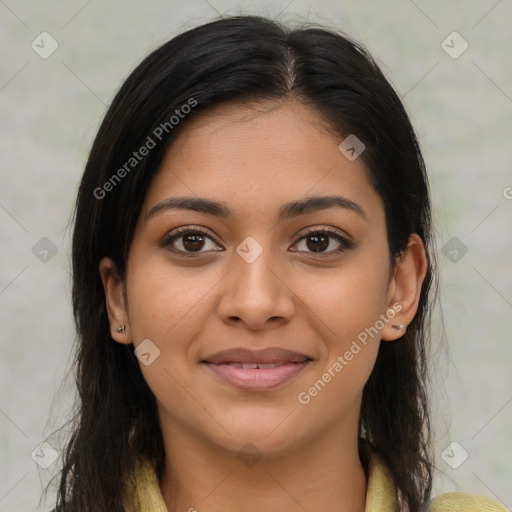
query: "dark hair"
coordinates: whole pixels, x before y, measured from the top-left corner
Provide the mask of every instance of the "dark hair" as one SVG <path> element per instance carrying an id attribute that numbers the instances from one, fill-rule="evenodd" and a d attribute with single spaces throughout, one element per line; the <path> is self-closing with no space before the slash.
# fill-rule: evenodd
<path id="1" fill-rule="evenodd" d="M 431 436 L 427 395 L 427 348 L 436 276 L 428 181 L 416 136 L 400 99 L 368 52 L 359 44 L 335 30 L 310 24 L 292 29 L 278 22 L 257 16 L 238 16 L 221 18 L 179 34 L 146 57 L 124 82 L 107 112 L 93 144 L 78 192 L 72 245 L 73 307 L 79 342 L 74 361 L 78 396 L 72 433 L 65 450 L 57 502 L 60 512 L 122 511 L 122 477 L 134 468 L 135 460 L 142 455 L 153 458 L 159 477 L 163 469 L 164 448 L 154 397 L 142 375 L 131 345 L 116 344 L 111 338 L 103 288 L 98 269 L 99 260 L 106 255 L 114 260 L 120 275 L 124 276 L 126 259 L 146 191 L 170 143 L 182 127 L 200 112 L 227 101 L 253 102 L 295 99 L 315 109 L 340 140 L 353 133 L 367 146 L 361 157 L 368 168 L 370 178 L 385 207 L 390 266 L 401 253 L 412 233 L 418 233 L 425 245 L 429 267 L 422 287 L 418 312 L 398 343 L 381 343 L 376 363 L 362 395 L 360 457 L 366 468 L 370 450 L 380 455 L 391 471 L 403 507 L 415 512 L 430 495 L 432 484 Z M 151 139 L 156 145 L 143 157 L 133 155 Z M 181 117 L 177 124 L 171 116 Z"/>

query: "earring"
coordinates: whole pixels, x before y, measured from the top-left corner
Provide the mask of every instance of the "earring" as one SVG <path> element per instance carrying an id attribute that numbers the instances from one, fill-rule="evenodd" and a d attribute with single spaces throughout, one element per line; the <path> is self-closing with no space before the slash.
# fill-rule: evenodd
<path id="1" fill-rule="evenodd" d="M 117 333 L 122 334 L 124 334 L 126 329 L 125 326 L 126 325 L 122 325 L 118 328 L 117 329 Z"/>
<path id="2" fill-rule="evenodd" d="M 399 331 L 403 329 L 404 327 L 404 325 L 402 324 L 398 325 L 392 325 L 393 328 Z"/>

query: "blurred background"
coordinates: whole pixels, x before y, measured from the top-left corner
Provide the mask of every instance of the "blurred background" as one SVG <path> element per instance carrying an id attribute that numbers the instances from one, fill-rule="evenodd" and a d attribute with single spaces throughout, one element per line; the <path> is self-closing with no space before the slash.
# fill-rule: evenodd
<path id="1" fill-rule="evenodd" d="M 391 0 L 381 3 L 356 0 L 300 0 L 237 2 L 226 0 L 155 1 L 147 3 L 96 0 L 46 1 L 0 0 L 0 246 L 0 512 L 49 511 L 53 506 L 54 493 L 40 501 L 43 486 L 58 472 L 63 438 L 50 434 L 63 423 L 73 401 L 73 377 L 65 378 L 70 365 L 75 334 L 70 303 L 70 250 L 71 220 L 76 191 L 91 143 L 110 102 L 126 76 L 149 52 L 178 33 L 225 14 L 260 14 L 294 25 L 306 21 L 340 29 L 367 46 L 403 100 L 420 139 L 431 178 L 441 276 L 441 307 L 436 311 L 432 353 L 436 460 L 438 469 L 434 494 L 456 490 L 485 494 L 512 508 L 512 473 L 510 427 L 512 420 L 512 168 L 511 164 L 512 114 L 512 1 L 476 0 L 462 2 Z"/>

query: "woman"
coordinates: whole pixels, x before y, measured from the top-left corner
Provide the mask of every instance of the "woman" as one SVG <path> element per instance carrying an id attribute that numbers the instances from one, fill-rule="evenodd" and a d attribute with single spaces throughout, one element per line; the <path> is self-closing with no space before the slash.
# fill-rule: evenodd
<path id="1" fill-rule="evenodd" d="M 75 427 L 65 454 L 57 505 L 58 511 L 312 511 L 333 509 L 345 512 L 444 510 L 506 510 L 487 498 L 455 493 L 430 500 L 433 468 L 426 383 L 426 354 L 436 279 L 428 182 L 416 137 L 401 102 L 371 57 L 361 46 L 336 32 L 318 28 L 289 29 L 264 17 L 242 16 L 221 19 L 182 33 L 153 52 L 129 76 L 114 99 L 96 136 L 78 193 L 73 244 L 73 305 L 79 338 L 76 366 L 80 401 Z"/>

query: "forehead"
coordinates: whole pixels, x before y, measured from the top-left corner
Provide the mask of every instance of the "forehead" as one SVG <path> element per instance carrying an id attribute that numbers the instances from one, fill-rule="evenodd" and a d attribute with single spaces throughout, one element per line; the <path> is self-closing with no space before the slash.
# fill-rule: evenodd
<path id="1" fill-rule="evenodd" d="M 170 196 L 184 195 L 213 198 L 228 204 L 235 215 L 251 207 L 253 215 L 275 212 L 278 205 L 312 195 L 341 195 L 349 200 L 366 203 L 369 210 L 382 207 L 381 201 L 370 182 L 367 169 L 361 158 L 351 161 L 337 148 L 345 137 L 334 133 L 320 114 L 308 106 L 295 101 L 281 102 L 264 102 L 249 106 L 238 103 L 221 104 L 187 121 L 170 146 L 149 188 L 144 207 L 145 215 L 159 202 Z"/>

